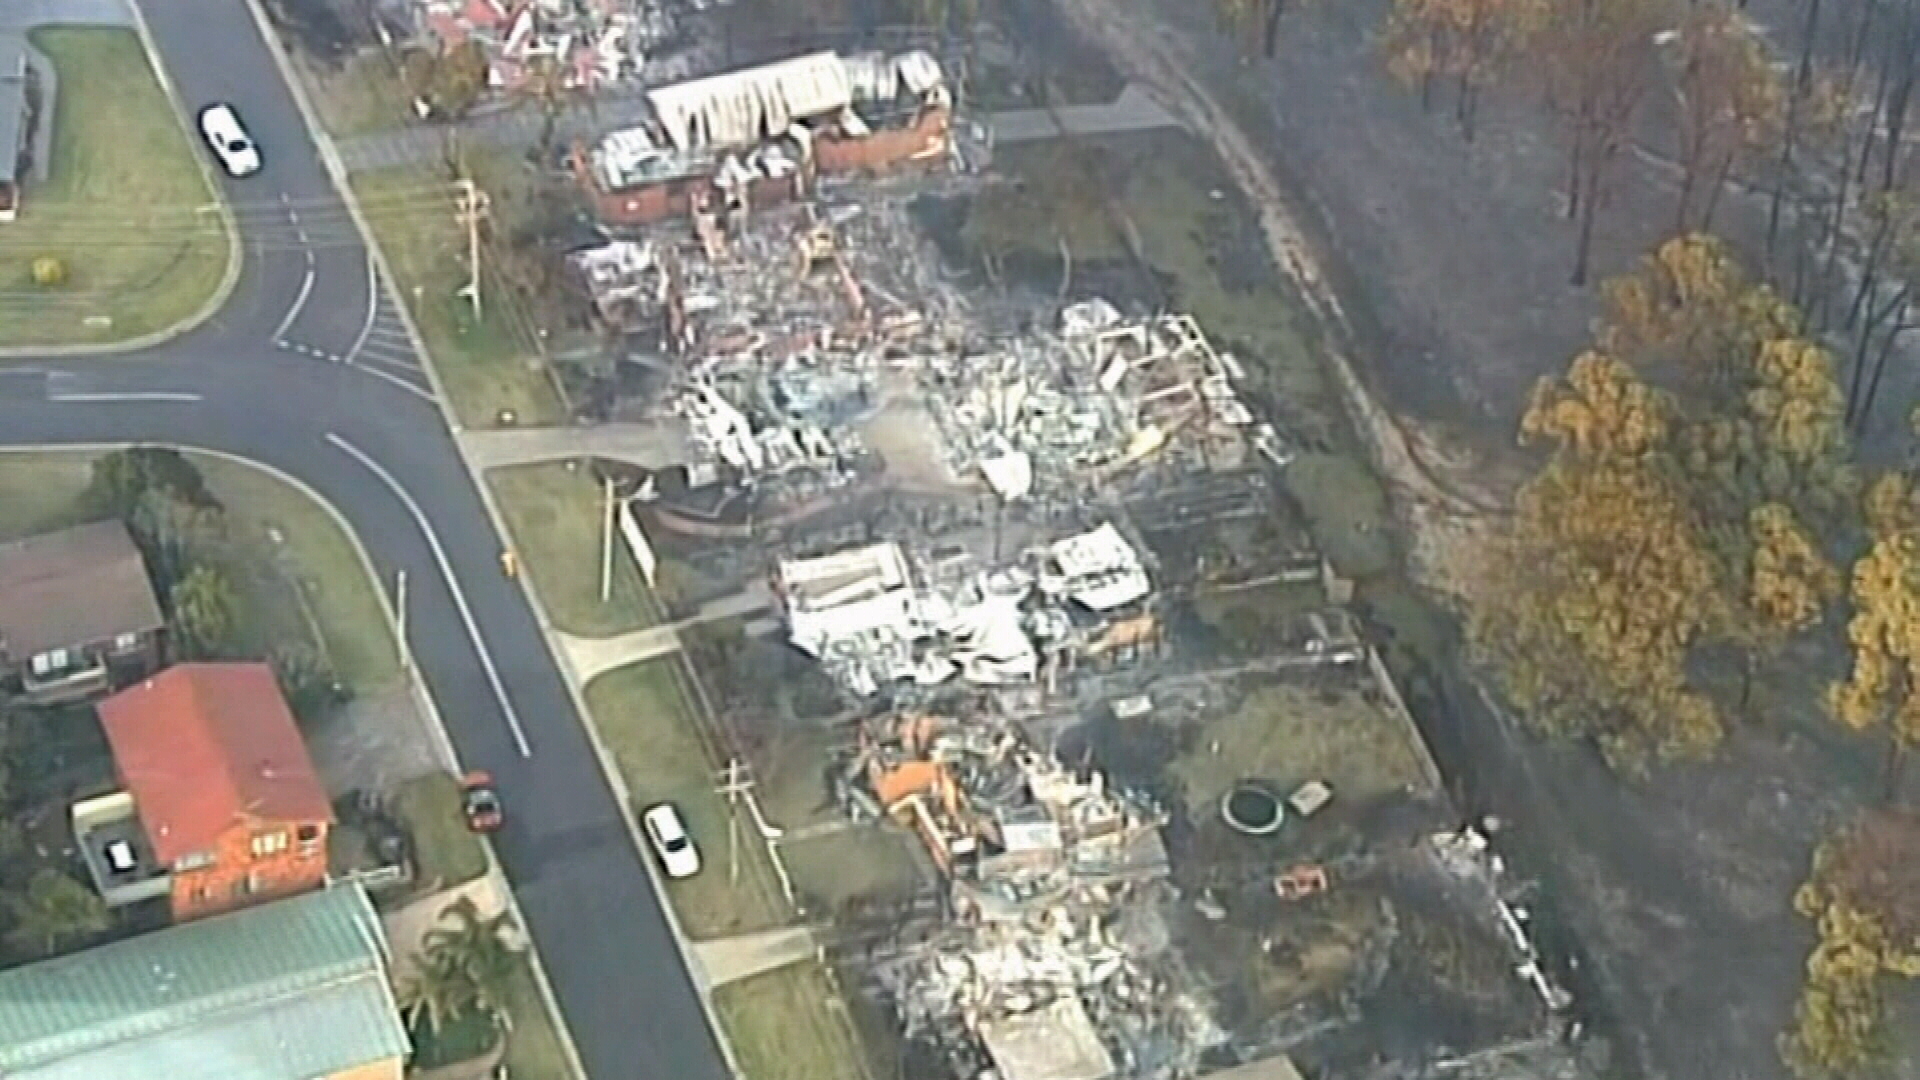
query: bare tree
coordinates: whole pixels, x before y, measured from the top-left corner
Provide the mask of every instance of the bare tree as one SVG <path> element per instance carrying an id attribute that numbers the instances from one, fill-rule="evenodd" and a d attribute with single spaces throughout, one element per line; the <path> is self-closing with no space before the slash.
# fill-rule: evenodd
<path id="1" fill-rule="evenodd" d="M 1744 16 L 1720 2 L 1690 6 L 1672 38 L 1678 109 L 1676 158 L 1683 172 L 1675 217 L 1675 232 L 1709 229 L 1718 200 L 1735 166 L 1778 138 L 1783 122 L 1785 92 L 1761 35 Z"/>
<path id="2" fill-rule="evenodd" d="M 1609 197 L 1620 151 L 1626 146 L 1654 80 L 1653 36 L 1669 19 L 1667 0 L 1568 0 L 1552 10 L 1545 31 L 1549 100 L 1567 127 L 1569 157 L 1567 215 L 1576 220 L 1577 236 L 1571 280 L 1576 286 L 1586 284 L 1597 212 Z"/>

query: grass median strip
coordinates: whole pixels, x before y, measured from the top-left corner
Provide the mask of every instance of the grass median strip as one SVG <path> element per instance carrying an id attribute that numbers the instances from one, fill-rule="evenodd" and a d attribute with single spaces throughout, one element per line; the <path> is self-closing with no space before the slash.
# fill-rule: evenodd
<path id="1" fill-rule="evenodd" d="M 224 278 L 229 253 L 226 227 L 186 131 L 150 66 L 137 36 L 129 29 L 59 26 L 34 30 L 29 41 L 53 63 L 57 77 L 53 111 L 39 122 L 51 124 L 52 143 L 47 180 L 27 179 L 18 220 L 5 226 L 5 243 L 0 245 L 0 346 L 112 343 L 159 331 L 197 315 Z M 37 283 L 34 264 L 58 267 L 59 284 Z"/>
<path id="2" fill-rule="evenodd" d="M 669 884 L 670 896 L 686 933 L 696 940 L 753 932 L 779 925 L 784 919 L 776 898 L 774 877 L 760 839 L 743 831 L 736 846 L 729 843 L 728 815 L 722 799 L 715 792 L 720 769 L 697 732 L 671 657 L 621 667 L 594 680 L 585 690 L 592 723 L 612 753 L 637 809 L 667 800 L 679 807 L 705 865 L 698 877 Z M 731 865 L 730 848 L 739 865 Z"/>
<path id="3" fill-rule="evenodd" d="M 522 565 L 530 576 L 556 629 L 585 637 L 609 636 L 650 626 L 652 605 L 630 554 L 616 532 L 612 582 L 607 602 L 602 603 L 599 594 L 604 524 L 602 492 L 591 470 L 579 463 L 553 463 L 491 469 L 485 477 L 497 500 Z"/>
<path id="4" fill-rule="evenodd" d="M 471 428 L 495 427 L 505 423 L 532 426 L 562 422 L 566 412 L 529 334 L 488 278 L 483 278 L 480 317 L 462 291 L 469 282 L 469 234 L 460 221 L 457 188 L 448 165 L 439 163 L 356 172 L 350 181 L 363 214 L 426 343 L 439 378 L 463 424 Z M 483 187 L 513 166 L 482 149 L 468 146 L 462 156 L 471 176 Z M 508 224 L 495 221 L 496 231 Z"/>

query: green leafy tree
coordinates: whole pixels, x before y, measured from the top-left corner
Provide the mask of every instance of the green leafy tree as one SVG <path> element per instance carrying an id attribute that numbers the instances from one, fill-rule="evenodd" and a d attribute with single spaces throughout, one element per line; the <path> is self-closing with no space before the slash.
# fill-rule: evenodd
<path id="1" fill-rule="evenodd" d="M 159 492 L 193 507 L 219 509 L 220 504 L 207 487 L 198 469 L 177 450 L 160 447 L 135 447 L 103 455 L 92 463 L 89 485 L 81 498 L 81 504 L 88 516 L 110 516 L 131 521 L 137 507 L 149 494 Z"/>
<path id="2" fill-rule="evenodd" d="M 315 723 L 350 701 L 350 691 L 328 659 L 317 650 L 304 644 L 274 648 L 270 660 L 283 693 L 296 717 L 308 724 Z"/>
<path id="3" fill-rule="evenodd" d="M 1628 366 L 1600 352 L 1578 356 L 1565 378 L 1542 380 L 1523 422 L 1523 438 L 1552 444 L 1552 459 L 1520 493 L 1513 521 L 1495 556 L 1470 628 L 1478 653 L 1492 664 L 1507 692 L 1531 722 L 1550 734 L 1594 739 L 1617 764 L 1694 755 L 1717 745 L 1723 730 L 1712 702 L 1689 686 L 1686 669 L 1692 647 L 1722 618 L 1717 562 L 1687 493 L 1671 448 L 1675 409 L 1669 396 L 1639 380 Z"/>
<path id="4" fill-rule="evenodd" d="M 186 502 L 163 490 L 152 490 L 138 501 L 128 522 L 131 531 L 147 559 L 149 570 L 163 590 L 169 591 L 197 565 L 221 560 L 229 553 L 233 540 L 223 511 Z"/>
<path id="5" fill-rule="evenodd" d="M 219 569 L 204 564 L 193 566 L 170 590 L 171 631 L 176 649 L 185 659 L 202 660 L 217 658 L 229 652 L 237 628 L 238 596 L 230 580 Z"/>
<path id="6" fill-rule="evenodd" d="M 6 938 L 14 948 L 40 956 L 50 955 L 67 946 L 80 943 L 104 933 L 112 924 L 103 900 L 89 888 L 58 870 L 44 867 L 35 871 L 23 892 L 6 897 L 6 905 L 13 921 Z"/>

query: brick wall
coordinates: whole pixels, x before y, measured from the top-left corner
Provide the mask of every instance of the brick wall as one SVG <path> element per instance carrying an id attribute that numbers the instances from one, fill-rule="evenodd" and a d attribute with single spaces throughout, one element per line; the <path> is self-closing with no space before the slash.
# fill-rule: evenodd
<path id="1" fill-rule="evenodd" d="M 295 824 L 250 822 L 233 826 L 222 836 L 209 865 L 189 870 L 176 869 L 172 878 L 172 911 L 176 921 L 184 921 L 318 888 L 325 883 L 327 868 L 327 824 L 311 823 L 315 840 L 303 844 Z M 285 841 L 265 841 L 268 846 L 256 850 L 255 838 L 282 837 Z"/>

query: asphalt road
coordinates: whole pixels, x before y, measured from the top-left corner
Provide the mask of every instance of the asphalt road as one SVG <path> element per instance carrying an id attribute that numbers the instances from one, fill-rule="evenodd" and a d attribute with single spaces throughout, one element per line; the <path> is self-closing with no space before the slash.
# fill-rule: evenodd
<path id="1" fill-rule="evenodd" d="M 316 357 L 353 357 L 375 313 L 369 263 L 291 96 L 244 0 L 149 0 L 141 8 L 187 112 L 215 100 L 233 103 L 264 150 L 262 172 L 226 185 L 247 246 L 244 270 L 230 302 L 203 327 L 146 353 L 95 359 L 15 360 L 0 370 L 0 442 L 11 445 L 148 441 L 225 452 L 282 470 L 312 487 L 347 516 L 392 589 L 394 571 L 406 570 L 411 650 L 464 764 L 494 773 L 510 813 L 496 847 L 588 1072 L 596 1080 L 720 1080 L 728 1075 L 654 891 L 531 610 L 499 566 L 500 541 L 424 379 Z"/>

